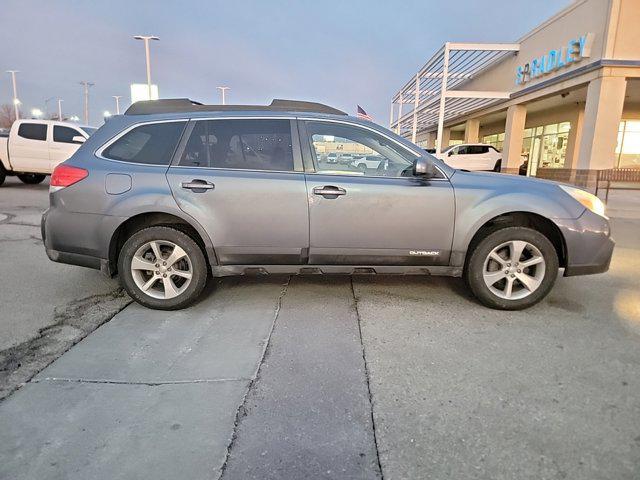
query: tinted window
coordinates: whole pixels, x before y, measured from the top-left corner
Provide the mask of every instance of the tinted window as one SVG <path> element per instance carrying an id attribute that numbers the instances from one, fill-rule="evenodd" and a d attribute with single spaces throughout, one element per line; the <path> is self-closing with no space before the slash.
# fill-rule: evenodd
<path id="1" fill-rule="evenodd" d="M 115 160 L 147 164 L 168 165 L 171 159 L 186 122 L 166 122 L 144 125 L 134 128 L 108 147 L 102 155 L 107 158 Z"/>
<path id="2" fill-rule="evenodd" d="M 467 151 L 465 152 L 468 154 L 483 154 L 488 152 L 489 151 L 487 146 L 477 145 L 471 145 L 466 147 Z"/>
<path id="3" fill-rule="evenodd" d="M 83 136 L 80 132 L 72 128 L 60 126 L 54 126 L 53 134 L 53 138 L 54 142 L 70 143 L 74 143 L 73 141 L 73 137 L 78 136 Z"/>
<path id="4" fill-rule="evenodd" d="M 237 169 L 294 171 L 290 120 L 264 120 L 217 120 L 197 121 L 191 134 L 180 160 L 180 165 L 185 166 Z"/>
<path id="5" fill-rule="evenodd" d="M 313 122 L 307 122 L 307 128 L 315 158 L 316 172 L 325 174 L 381 176 L 394 177 L 413 175 L 413 163 L 417 156 L 408 152 L 384 137 L 368 130 L 354 126 L 331 123 Z"/>
<path id="6" fill-rule="evenodd" d="M 28 139 L 35 140 L 46 141 L 47 124 L 31 123 L 23 123 L 19 125 L 18 136 Z"/>

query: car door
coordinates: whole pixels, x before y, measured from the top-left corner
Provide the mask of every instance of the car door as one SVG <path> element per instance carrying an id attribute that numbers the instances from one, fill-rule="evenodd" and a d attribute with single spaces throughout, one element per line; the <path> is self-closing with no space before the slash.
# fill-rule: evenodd
<path id="1" fill-rule="evenodd" d="M 79 136 L 85 138 L 87 136 L 75 128 L 59 125 L 53 125 L 52 132 L 52 140 L 49 144 L 49 152 L 50 170 L 52 171 L 59 164 L 71 157 L 77 150 L 80 146 L 81 143 L 73 140 L 74 137 Z"/>
<path id="2" fill-rule="evenodd" d="M 10 161 L 14 169 L 19 172 L 42 173 L 50 173 L 49 168 L 49 153 L 47 141 L 47 134 L 48 126 L 45 122 L 29 121 L 22 121 L 17 127 L 17 131 L 10 136 L 9 143 L 9 151 Z"/>
<path id="3" fill-rule="evenodd" d="M 300 122 L 301 143 L 305 157 L 309 210 L 309 263 L 319 265 L 341 264 L 346 265 L 448 265 L 453 234 L 454 212 L 454 200 L 453 189 L 447 178 L 439 170 L 437 178 L 427 179 L 413 176 L 413 162 L 419 155 L 391 138 L 366 126 L 351 123 L 308 119 Z M 368 168 L 363 171 L 352 165 L 326 165 L 320 159 L 320 153 L 338 150 L 357 152 L 379 160 L 377 168 Z"/>
<path id="4" fill-rule="evenodd" d="M 448 151 L 445 157 L 445 162 L 453 168 L 460 169 L 464 169 L 468 168 L 467 147 L 465 146 L 455 146 Z"/>
<path id="5" fill-rule="evenodd" d="M 180 208 L 203 225 L 211 237 L 219 262 L 224 265 L 256 265 L 301 264 L 306 262 L 309 240 L 307 195 L 298 138 L 291 130 L 295 125 L 291 119 L 281 118 L 243 118 L 196 120 L 191 122 L 172 165 L 166 174 L 174 196 Z"/>
<path id="6" fill-rule="evenodd" d="M 489 153 L 489 148 L 484 145 L 471 145 L 467 147 L 468 159 L 468 170 L 481 170 L 485 171 L 493 169 L 495 162 L 491 163 L 491 156 Z"/>

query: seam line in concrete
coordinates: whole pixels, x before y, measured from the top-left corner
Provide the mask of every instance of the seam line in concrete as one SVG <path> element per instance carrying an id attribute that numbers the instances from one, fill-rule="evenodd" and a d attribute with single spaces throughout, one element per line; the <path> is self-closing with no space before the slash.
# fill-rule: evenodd
<path id="1" fill-rule="evenodd" d="M 275 326 L 278 317 L 282 306 L 282 302 L 291 280 L 291 276 L 288 276 L 278 298 L 271 326 L 267 336 L 265 342 L 260 358 L 253 376 L 237 409 L 234 421 L 234 426 L 229 444 L 227 446 L 225 457 L 219 471 L 218 480 L 223 477 L 228 464 L 231 452 L 237 438 L 237 433 L 242 413 L 245 409 L 245 405 L 250 391 L 259 378 L 260 370 L 264 362 Z"/>
<path id="2" fill-rule="evenodd" d="M 358 307 L 358 299 L 356 295 L 352 275 L 350 279 L 351 290 L 354 302 L 356 316 L 364 366 L 368 397 L 370 406 L 370 416 L 372 424 L 374 442 L 375 446 L 377 464 L 380 473 L 380 477 L 384 480 L 384 475 L 380 459 L 376 425 L 373 409 L 373 398 L 370 385 L 370 376 L 363 339 L 361 323 L 361 319 Z"/>
<path id="3" fill-rule="evenodd" d="M 32 380 L 31 383 L 42 383 L 46 382 L 59 383 L 77 383 L 100 384 L 133 385 L 143 385 L 150 386 L 173 385 L 207 383 L 235 382 L 238 381 L 251 381 L 251 378 L 240 377 L 236 378 L 203 379 L 181 380 L 151 381 L 133 381 L 119 380 L 97 379 L 82 379 L 72 378 L 50 377 Z"/>

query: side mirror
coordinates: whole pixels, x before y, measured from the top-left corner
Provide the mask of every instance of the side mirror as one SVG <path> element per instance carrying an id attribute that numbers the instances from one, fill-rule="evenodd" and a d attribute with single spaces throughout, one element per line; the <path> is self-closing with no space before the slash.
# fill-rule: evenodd
<path id="1" fill-rule="evenodd" d="M 72 137 L 72 142 L 77 144 L 81 144 L 85 142 L 86 140 L 86 138 L 80 135 L 79 135 Z"/>
<path id="2" fill-rule="evenodd" d="M 453 155 L 453 150 L 450 150 L 448 153 L 448 155 L 449 157 Z"/>
<path id="3" fill-rule="evenodd" d="M 421 157 L 415 160 L 414 165 L 413 172 L 414 176 L 423 176 L 429 178 L 436 176 L 434 164 L 423 157 Z"/>

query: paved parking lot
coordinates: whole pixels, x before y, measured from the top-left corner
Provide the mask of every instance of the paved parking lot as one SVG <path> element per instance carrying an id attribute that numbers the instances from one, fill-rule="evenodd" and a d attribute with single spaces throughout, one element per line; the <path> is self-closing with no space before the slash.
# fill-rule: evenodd
<path id="1" fill-rule="evenodd" d="M 457 279 L 402 277 L 309 277 L 229 278 L 215 282 L 198 305 L 179 312 L 154 312 L 128 303 L 114 283 L 89 270 L 46 263 L 37 228 L 38 212 L 46 203 L 46 187 L 28 187 L 12 183 L 0 189 L 0 258 L 4 266 L 1 323 L 4 352 L 26 344 L 35 352 L 52 328 L 64 331 L 73 328 L 72 342 L 112 317 L 0 404 L 0 478 L 390 478 L 580 478 L 638 478 L 640 474 L 640 278 L 640 214 L 633 202 L 613 202 L 613 233 L 618 243 L 609 274 L 561 279 L 545 302 L 525 312 L 497 312 L 477 305 Z M 60 341 L 49 337 L 51 349 Z"/>

